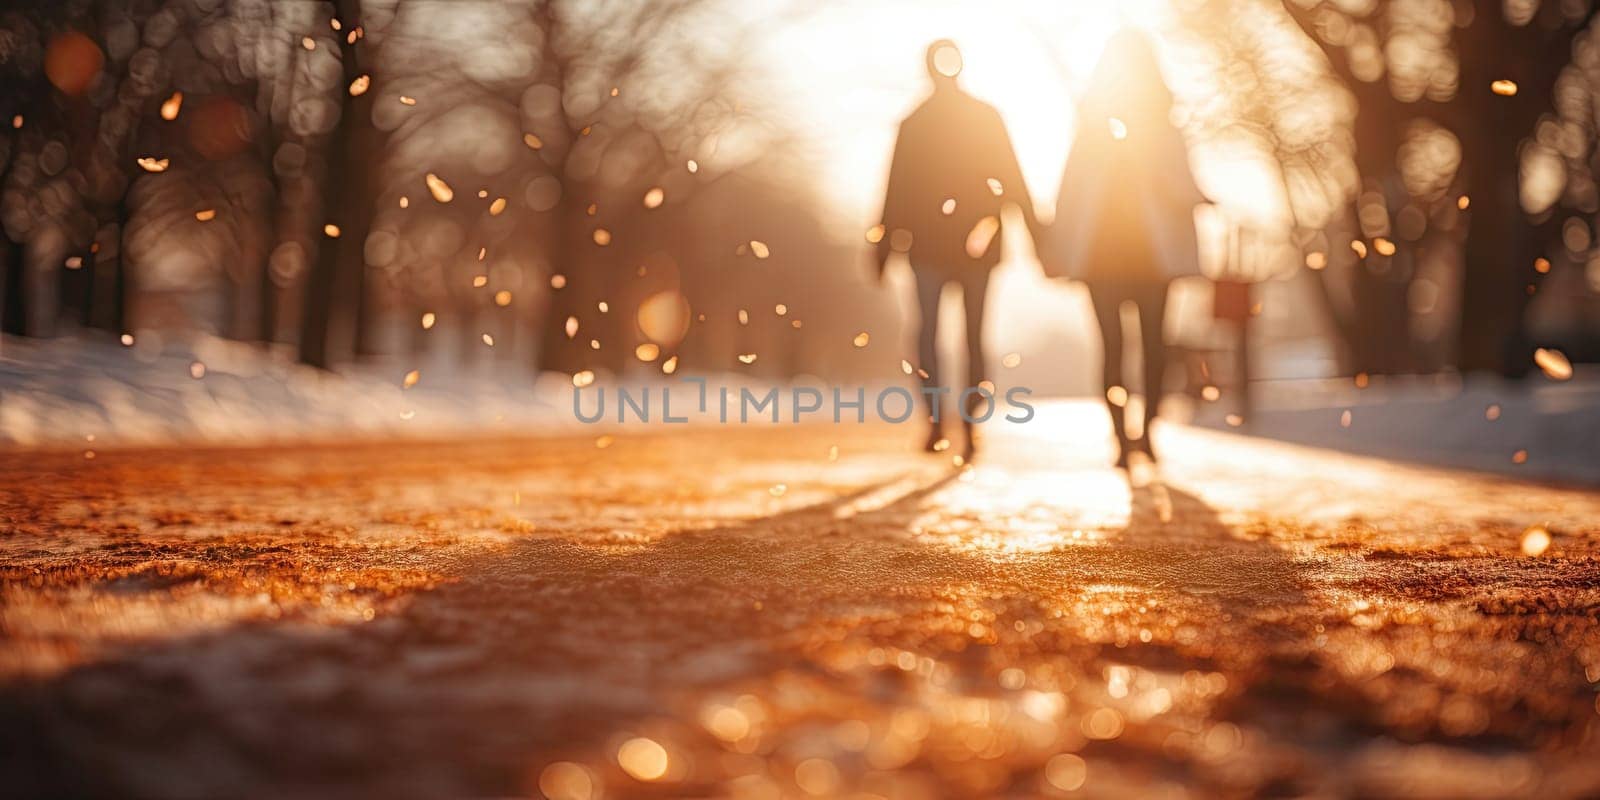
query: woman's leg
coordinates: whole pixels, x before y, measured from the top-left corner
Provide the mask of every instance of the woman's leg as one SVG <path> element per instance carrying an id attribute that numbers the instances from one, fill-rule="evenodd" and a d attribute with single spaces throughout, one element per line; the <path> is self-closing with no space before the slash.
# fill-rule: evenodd
<path id="1" fill-rule="evenodd" d="M 1141 449 L 1154 458 L 1151 442 L 1151 425 L 1156 415 L 1162 392 L 1167 363 L 1167 350 L 1163 335 L 1167 285 L 1161 284 L 1141 291 L 1135 301 L 1138 307 L 1144 371 L 1142 391 L 1144 395 Z"/>
<path id="2" fill-rule="evenodd" d="M 1127 439 L 1124 408 L 1111 401 L 1113 387 L 1123 387 L 1122 371 L 1123 351 L 1122 325 L 1120 311 L 1124 293 L 1104 287 L 1090 287 L 1089 291 L 1094 313 L 1102 336 L 1103 366 L 1103 388 L 1102 399 L 1106 404 L 1119 449 L 1118 464 L 1124 464 Z"/>

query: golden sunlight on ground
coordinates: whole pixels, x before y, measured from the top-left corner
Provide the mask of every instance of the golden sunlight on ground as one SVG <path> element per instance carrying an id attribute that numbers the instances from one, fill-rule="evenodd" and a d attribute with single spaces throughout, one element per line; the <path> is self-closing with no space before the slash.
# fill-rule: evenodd
<path id="1" fill-rule="evenodd" d="M 1600 628 L 1593 616 L 1600 494 L 1375 461 L 1170 425 L 1155 434 L 1166 464 L 1130 483 L 1107 467 L 1106 422 L 1094 403 L 1047 404 L 1029 426 L 992 426 L 976 469 L 952 471 L 948 457 L 918 454 L 911 426 L 693 428 L 593 437 L 288 448 L 40 454 L 0 462 L 0 506 L 8 520 L 0 611 L 0 780 L 21 795 L 70 786 L 85 794 L 176 796 L 364 792 L 374 796 L 723 797 L 1240 796 L 1578 797 L 1600 790 L 1592 744 L 1599 733 Z"/>

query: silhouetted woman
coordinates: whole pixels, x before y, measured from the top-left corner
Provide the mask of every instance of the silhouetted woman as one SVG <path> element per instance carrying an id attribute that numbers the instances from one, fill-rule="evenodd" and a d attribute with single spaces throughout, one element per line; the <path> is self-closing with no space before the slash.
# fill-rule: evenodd
<path id="1" fill-rule="evenodd" d="M 1170 118 L 1173 98 L 1162 79 L 1152 44 L 1142 32 L 1124 31 L 1113 37 L 1095 70 L 1093 81 L 1078 110 L 1076 134 L 1062 179 L 1055 222 L 1047 236 L 1042 258 L 1047 275 L 1086 280 L 1103 340 L 1105 398 L 1118 442 L 1117 466 L 1126 466 L 1129 452 L 1140 451 L 1155 459 L 1148 432 L 1158 406 L 1167 358 L 1162 332 L 1167 289 L 1172 278 L 1198 273 L 1198 253 L 1193 218 L 1194 208 L 1204 200 L 1191 175 L 1184 141 Z M 1120 311 L 1128 303 L 1137 313 L 1143 353 L 1143 422 L 1134 438 L 1127 420 L 1128 388 L 1123 376 L 1124 339 Z"/>

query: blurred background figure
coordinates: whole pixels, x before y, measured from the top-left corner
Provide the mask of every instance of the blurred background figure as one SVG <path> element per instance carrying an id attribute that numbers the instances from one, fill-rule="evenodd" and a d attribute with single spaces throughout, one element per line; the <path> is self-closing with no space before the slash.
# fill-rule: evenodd
<path id="1" fill-rule="evenodd" d="M 1199 273 L 1198 246 L 1193 213 L 1203 199 L 1191 173 L 1183 137 L 1170 119 L 1173 99 L 1163 80 L 1152 44 L 1144 33 L 1125 29 L 1110 39 L 1079 109 L 1079 128 L 1062 177 L 1056 219 L 1042 253 L 1047 275 L 1086 280 L 1103 341 L 1104 396 L 1118 442 L 1117 465 L 1126 466 L 1130 450 L 1155 458 L 1149 431 L 1159 403 L 1167 360 L 1162 328 L 1169 282 L 1176 278 Z M 1132 403 L 1124 376 L 1124 345 L 1122 310 L 1127 304 L 1137 318 L 1143 365 L 1142 403 Z"/>
<path id="2" fill-rule="evenodd" d="M 888 180 L 881 228 L 875 232 L 879 278 L 893 252 L 907 253 L 914 274 L 920 317 L 917 336 L 917 368 L 922 379 L 931 426 L 925 447 L 930 451 L 941 449 L 944 436 L 940 408 L 943 389 L 962 397 L 962 391 L 941 384 L 937 350 L 939 305 L 946 286 L 959 285 L 965 310 L 967 354 L 967 382 L 962 388 L 978 386 L 986 377 L 982 340 L 983 316 L 990 272 L 1001 260 L 999 241 L 1002 205 L 1016 201 L 1030 229 L 1037 230 L 1033 207 L 1005 125 L 996 109 L 964 92 L 957 81 L 964 64 L 955 42 L 939 39 L 927 48 L 926 65 L 934 90 L 900 125 Z M 969 419 L 982 397 L 970 392 L 964 409 L 965 453 L 970 458 L 976 448 Z"/>

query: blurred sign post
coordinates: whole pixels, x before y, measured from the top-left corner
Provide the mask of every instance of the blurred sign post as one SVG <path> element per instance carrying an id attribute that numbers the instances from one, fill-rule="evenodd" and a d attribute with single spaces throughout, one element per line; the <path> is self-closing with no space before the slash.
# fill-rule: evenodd
<path id="1" fill-rule="evenodd" d="M 1250 392 L 1249 322 L 1253 314 L 1251 299 L 1251 282 L 1242 279 L 1249 274 L 1244 263 L 1245 240 L 1249 235 L 1249 229 L 1235 222 L 1227 226 L 1227 243 L 1222 273 L 1213 283 L 1213 319 L 1232 323 L 1237 335 L 1233 368 L 1234 393 L 1238 403 L 1236 410 L 1247 425 L 1251 419 L 1252 406 Z"/>

